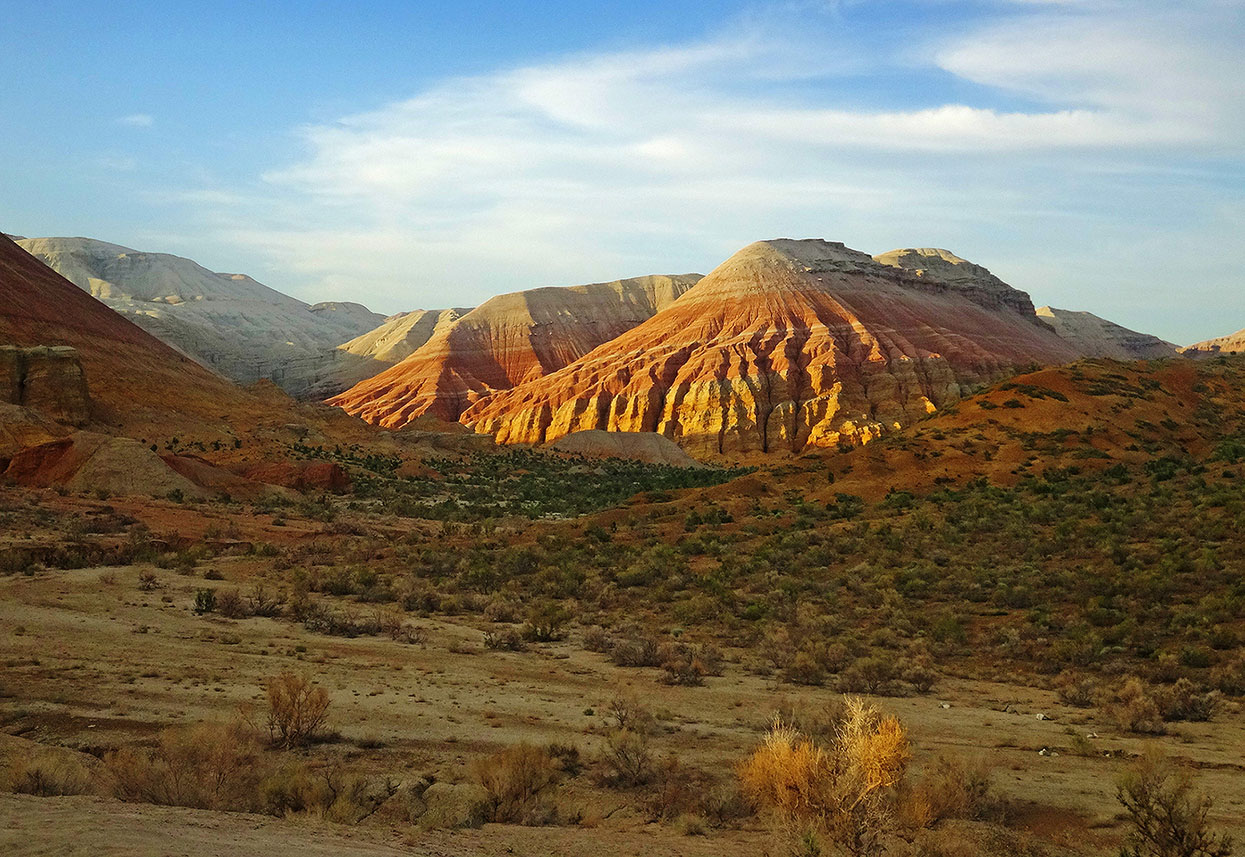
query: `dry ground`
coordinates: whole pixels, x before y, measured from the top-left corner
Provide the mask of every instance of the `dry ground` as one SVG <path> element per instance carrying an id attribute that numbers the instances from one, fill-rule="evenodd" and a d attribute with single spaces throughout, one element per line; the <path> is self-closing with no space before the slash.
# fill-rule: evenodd
<path id="1" fill-rule="evenodd" d="M 708 770 L 726 772 L 754 746 L 772 713 L 783 703 L 813 711 L 835 697 L 828 689 L 784 687 L 729 663 L 725 674 L 696 689 L 659 685 L 656 670 L 621 669 L 570 640 L 514 654 L 486 651 L 479 620 L 412 620 L 426 635 L 423 643 L 325 637 L 281 619 L 198 617 L 189 609 L 195 588 L 235 586 L 247 577 L 249 559 L 214 559 L 224 582 L 159 571 L 159 588 L 140 592 L 137 567 L 54 571 L 0 578 L 0 732 L 39 742 L 91 750 L 141 739 L 164 726 L 231 717 L 240 705 L 259 701 L 263 679 L 286 670 L 308 673 L 332 692 L 331 724 L 343 734 L 334 751 L 397 779 L 431 771 L 448 780 L 465 777 L 470 758 L 520 740 L 573 742 L 590 756 L 600 746 L 606 705 L 620 691 L 638 694 L 662 719 L 656 749 Z M 1179 724 L 1172 735 L 1144 739 L 1120 734 L 1092 713 L 1060 705 L 1052 693 L 1017 686 L 947 679 L 928 696 L 879 700 L 909 725 L 920 762 L 940 751 L 983 758 L 995 767 L 995 786 L 1014 801 L 1014 825 L 1077 853 L 1110 853 L 1121 832 L 1111 781 L 1127 757 L 1155 744 L 1198 772 L 1199 784 L 1217 799 L 1213 821 L 1245 837 L 1245 718 L 1235 705 L 1208 724 Z M 759 828 L 683 838 L 672 826 L 648 824 L 623 795 L 586 788 L 572 794 L 592 826 L 527 828 L 492 825 L 460 833 L 429 833 L 374 820 L 355 828 L 295 824 L 265 818 L 121 804 L 97 798 L 0 798 L 0 851 L 18 854 L 239 854 L 279 852 L 361 854 L 600 854 L 604 847 L 621 854 L 758 854 L 765 838 Z M 1090 734 L 1095 755 L 1074 755 L 1071 733 Z"/>

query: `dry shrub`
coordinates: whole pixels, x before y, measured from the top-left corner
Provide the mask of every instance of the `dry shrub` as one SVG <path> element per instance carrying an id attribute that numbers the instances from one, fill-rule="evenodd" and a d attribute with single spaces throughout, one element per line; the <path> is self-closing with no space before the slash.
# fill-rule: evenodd
<path id="1" fill-rule="evenodd" d="M 723 658 L 721 653 L 716 647 L 709 645 L 691 645 L 679 643 L 669 643 L 660 647 L 659 654 L 661 665 L 666 674 L 663 679 L 665 683 L 673 685 L 696 686 L 703 684 L 703 678 L 707 675 L 720 676 L 723 671 Z"/>
<path id="2" fill-rule="evenodd" d="M 661 648 L 654 638 L 646 636 L 634 636 L 615 640 L 610 652 L 610 658 L 615 665 L 626 667 L 653 667 L 660 666 L 662 662 L 661 653 Z"/>
<path id="3" fill-rule="evenodd" d="M 104 757 L 111 794 L 121 800 L 198 808 L 241 811 L 259 811 L 258 786 L 263 776 L 264 760 L 252 729 L 236 721 L 227 725 L 209 724 L 167 729 L 161 732 L 154 748 L 124 747 Z"/>
<path id="4" fill-rule="evenodd" d="M 905 728 L 896 718 L 882 715 L 877 709 L 857 698 L 846 699 L 846 715 L 828 746 L 819 745 L 789 725 L 776 721 L 759 749 L 740 766 L 738 774 L 745 794 L 772 814 L 781 832 L 793 842 L 801 842 L 806 850 L 820 849 L 822 839 L 831 841 L 849 855 L 875 855 L 881 852 L 883 835 L 892 828 L 896 794 L 906 772 L 910 751 Z"/>
<path id="5" fill-rule="evenodd" d="M 583 645 L 585 650 L 598 653 L 608 653 L 613 645 L 613 640 L 609 633 L 601 626 L 592 626 L 584 632 Z"/>
<path id="6" fill-rule="evenodd" d="M 602 784 L 618 788 L 625 788 L 645 785 L 651 781 L 654 773 L 653 760 L 649 737 L 646 732 L 623 728 L 610 730 L 606 737 L 606 744 L 601 755 L 601 761 L 604 771 L 600 779 Z"/>
<path id="7" fill-rule="evenodd" d="M 216 609 L 223 617 L 234 619 L 247 617 L 248 613 L 247 606 L 240 593 L 237 589 L 226 589 L 218 592 L 216 596 Z"/>
<path id="8" fill-rule="evenodd" d="M 1165 731 L 1159 706 L 1147 687 L 1138 677 L 1128 677 L 1108 701 L 1106 707 L 1107 714 L 1120 729 L 1131 732 L 1150 734 L 1161 734 Z"/>
<path id="9" fill-rule="evenodd" d="M 701 826 L 724 827 L 753 815 L 753 809 L 740 791 L 736 781 L 723 783 L 704 770 L 681 763 L 672 753 L 655 766 L 651 789 L 645 804 L 650 821 L 686 821 Z"/>
<path id="10" fill-rule="evenodd" d="M 1245 695 L 1245 653 L 1240 653 L 1234 659 L 1222 664 L 1214 669 L 1211 674 L 1211 683 L 1225 694 L 1236 696 Z"/>
<path id="11" fill-rule="evenodd" d="M 1182 677 L 1171 686 L 1163 689 L 1155 695 L 1164 720 L 1170 721 L 1184 721 L 1203 722 L 1211 720 L 1220 701 L 1219 691 L 1209 690 L 1200 690 L 1190 679 Z"/>
<path id="12" fill-rule="evenodd" d="M 1117 798 L 1126 812 L 1131 827 L 1126 846 L 1120 851 L 1121 857 L 1230 857 L 1234 852 L 1231 838 L 1209 830 L 1207 819 L 1212 803 L 1210 799 L 1196 791 L 1187 773 L 1176 771 L 1170 763 L 1157 756 L 1151 755 L 1144 758 L 1117 782 Z"/>
<path id="13" fill-rule="evenodd" d="M 1080 675 L 1072 671 L 1066 670 L 1058 675 L 1055 682 L 1055 688 L 1060 701 L 1065 704 L 1080 708 L 1088 708 L 1092 706 L 1100 693 L 1098 683 L 1091 677 Z"/>
<path id="14" fill-rule="evenodd" d="M 852 693 L 886 694 L 892 691 L 894 681 L 897 677 L 898 667 L 894 659 L 886 656 L 871 656 L 858 659 L 839 674 L 838 687 L 841 692 Z"/>
<path id="15" fill-rule="evenodd" d="M 906 825 L 918 829 L 928 828 L 946 819 L 961 819 L 974 820 L 982 818 L 995 807 L 990 797 L 990 769 L 982 762 L 974 763 L 939 755 L 923 772 L 921 778 L 903 792 L 900 804 L 900 813 Z"/>
<path id="16" fill-rule="evenodd" d="M 490 630 L 484 634 L 484 644 L 487 649 L 498 651 L 511 651 L 520 652 L 526 650 L 527 646 L 520 632 L 513 628 L 507 628 L 495 632 Z"/>
<path id="17" fill-rule="evenodd" d="M 3 778 L 3 788 L 7 791 L 44 797 L 85 794 L 94 792 L 94 777 L 90 770 L 67 752 L 41 751 L 28 756 L 13 760 Z"/>
<path id="18" fill-rule="evenodd" d="M 311 742 L 325 725 L 330 701 L 327 691 L 311 683 L 307 678 L 287 672 L 266 681 L 268 711 L 267 722 L 270 738 L 274 744 L 286 748 Z"/>
<path id="19" fill-rule="evenodd" d="M 291 763 L 272 771 L 258 784 L 258 798 L 263 812 L 280 817 L 295 814 L 308 814 L 338 823 L 353 824 L 368 816 L 396 792 L 396 785 L 388 780 L 380 781 L 348 773 L 340 764 L 317 764 Z"/>
<path id="20" fill-rule="evenodd" d="M 609 704 L 608 713 L 615 721 L 613 728 L 617 730 L 627 730 L 644 734 L 649 734 L 656 728 L 656 719 L 652 712 L 636 696 L 626 693 L 621 693 L 613 698 Z"/>
<path id="21" fill-rule="evenodd" d="M 547 749 L 527 743 L 520 743 L 484 759 L 476 760 L 472 766 L 473 775 L 488 795 L 488 821 L 532 825 L 552 823 L 558 814 L 554 800 L 562 775 L 562 766 Z"/>

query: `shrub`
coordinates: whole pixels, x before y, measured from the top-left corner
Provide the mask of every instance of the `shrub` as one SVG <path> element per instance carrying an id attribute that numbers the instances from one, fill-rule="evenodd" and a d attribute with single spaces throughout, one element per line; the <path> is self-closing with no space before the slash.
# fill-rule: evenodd
<path id="1" fill-rule="evenodd" d="M 644 785 L 651 781 L 653 774 L 653 759 L 647 732 L 624 728 L 610 730 L 606 737 L 606 745 L 602 753 L 601 761 L 605 771 L 602 780 L 603 784 L 615 787 L 632 787 Z"/>
<path id="2" fill-rule="evenodd" d="M 973 764 L 945 756 L 939 756 L 926 768 L 921 777 L 902 797 L 902 813 L 906 822 L 914 828 L 927 828 L 944 819 L 980 819 L 990 807 L 990 770 L 983 764 Z"/>
<path id="3" fill-rule="evenodd" d="M 226 618 L 242 618 L 247 614 L 246 607 L 241 595 L 237 589 L 227 589 L 220 592 L 216 598 L 216 611 Z"/>
<path id="4" fill-rule="evenodd" d="M 1118 688 L 1106 707 L 1107 713 L 1119 728 L 1131 732 L 1154 734 L 1162 734 L 1164 730 L 1162 717 L 1158 704 L 1144 683 L 1138 678 L 1134 676 L 1126 679 L 1122 686 Z"/>
<path id="5" fill-rule="evenodd" d="M 523 651 L 527 648 L 523 637 L 515 628 L 502 629 L 504 630 L 486 632 L 484 636 L 484 644 L 487 649 L 506 651 Z"/>
<path id="6" fill-rule="evenodd" d="M 330 701 L 327 691 L 312 684 L 308 679 L 287 672 L 266 681 L 266 690 L 268 710 L 266 720 L 270 738 L 275 744 L 286 748 L 310 742 L 325 725 Z"/>
<path id="7" fill-rule="evenodd" d="M 472 774 L 488 795 L 488 821 L 534 825 L 550 823 L 556 818 L 557 810 L 553 800 L 562 775 L 561 767 L 547 749 L 522 742 L 472 764 Z"/>
<path id="8" fill-rule="evenodd" d="M 846 715 L 829 746 L 820 746 L 791 726 L 776 721 L 762 744 L 738 769 L 744 792 L 773 816 L 786 836 L 813 853 L 820 853 L 821 841 L 827 839 L 852 856 L 881 854 L 883 836 L 892 826 L 896 791 L 903 781 L 910 753 L 906 730 L 896 718 L 886 716 L 856 697 L 846 700 Z"/>
<path id="9" fill-rule="evenodd" d="M 213 589 L 204 588 L 196 590 L 193 607 L 194 612 L 198 615 L 203 615 L 212 612 L 216 609 L 217 603 L 216 595 Z"/>
<path id="10" fill-rule="evenodd" d="M 161 732 L 154 748 L 124 747 L 105 756 L 105 764 L 111 794 L 121 800 L 209 809 L 244 811 L 258 811 L 258 784 L 262 776 L 262 759 L 253 731 L 238 722 L 226 725 L 210 724 L 168 729 Z"/>
<path id="11" fill-rule="evenodd" d="M 1219 691 L 1200 691 L 1189 678 L 1181 677 L 1172 686 L 1157 693 L 1157 700 L 1163 719 L 1167 721 L 1187 721 L 1202 722 L 1211 720 L 1219 702 Z"/>
<path id="12" fill-rule="evenodd" d="M 92 772 L 67 752 L 42 751 L 25 758 L 13 759 L 4 778 L 3 787 L 10 792 L 44 797 L 85 794 L 94 790 Z"/>
<path id="13" fill-rule="evenodd" d="M 138 583 L 140 591 L 152 591 L 158 587 L 158 577 L 152 570 L 145 570 L 139 573 Z"/>
<path id="14" fill-rule="evenodd" d="M 630 695 L 618 695 L 610 701 L 608 712 L 616 720 L 613 728 L 621 730 L 628 730 L 647 734 L 652 732 L 656 724 L 656 720 L 652 712 L 635 697 Z"/>
<path id="15" fill-rule="evenodd" d="M 587 630 L 584 634 L 583 646 L 585 650 L 598 653 L 605 653 L 609 651 L 613 643 L 613 641 L 608 632 L 600 626 L 594 626 Z"/>
<path id="16" fill-rule="evenodd" d="M 1087 708 L 1092 706 L 1099 694 L 1098 684 L 1094 679 L 1064 670 L 1056 679 L 1055 685 L 1058 698 L 1065 704 L 1081 708 Z"/>
<path id="17" fill-rule="evenodd" d="M 1188 774 L 1175 772 L 1170 764 L 1153 756 L 1144 759 L 1117 782 L 1117 798 L 1126 812 L 1131 828 L 1125 847 L 1120 851 L 1121 857 L 1230 857 L 1233 852 L 1232 839 L 1209 830 L 1207 817 L 1212 805 L 1211 800 L 1195 790 Z"/>
<path id="18" fill-rule="evenodd" d="M 894 660 L 883 656 L 871 656 L 858 659 L 839 675 L 839 690 L 848 693 L 865 693 L 876 694 L 883 693 L 890 689 L 891 683 L 896 676 L 897 668 Z"/>
<path id="19" fill-rule="evenodd" d="M 610 652 L 610 658 L 614 664 L 624 667 L 655 667 L 661 665 L 661 656 L 660 647 L 655 639 L 645 636 L 639 636 L 620 639 L 616 640 Z"/>
<path id="20" fill-rule="evenodd" d="M 550 642 L 562 640 L 566 635 L 564 627 L 569 617 L 564 609 L 556 605 L 544 605 L 534 610 L 529 617 L 523 628 L 523 635 L 525 639 L 535 642 Z"/>
<path id="21" fill-rule="evenodd" d="M 1211 673 L 1211 681 L 1222 693 L 1236 696 L 1245 694 L 1245 654 L 1239 654 L 1235 659 L 1219 666 Z"/>

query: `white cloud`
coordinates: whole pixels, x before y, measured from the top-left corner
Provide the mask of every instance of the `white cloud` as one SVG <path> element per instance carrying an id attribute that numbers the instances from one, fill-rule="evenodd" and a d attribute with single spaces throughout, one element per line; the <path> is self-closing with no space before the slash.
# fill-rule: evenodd
<path id="1" fill-rule="evenodd" d="M 119 117 L 116 121 L 118 124 L 131 127 L 146 128 L 154 126 L 154 117 L 148 114 L 137 113 Z"/>
<path id="2" fill-rule="evenodd" d="M 1069 222 L 1122 223 L 1171 190 L 1179 160 L 1208 153 L 1239 155 L 1245 136 L 1245 95 L 1229 3 L 1137 3 L 1126 20 L 1107 2 L 1008 0 L 1009 13 L 963 32 L 927 34 L 928 43 L 855 46 L 845 34 L 795 20 L 775 29 L 771 19 L 697 44 L 583 56 L 442 83 L 404 101 L 301 130 L 307 156 L 263 176 L 263 188 L 241 195 L 230 189 L 224 236 L 267 251 L 276 267 L 299 272 L 326 291 L 391 308 L 472 302 L 505 288 L 709 266 L 744 242 L 777 234 L 824 235 L 877 251 L 944 238 L 982 247 L 986 265 L 1013 246 L 999 231 L 1025 226 L 1030 241 L 1067 239 Z M 919 106 L 861 108 L 850 96 L 861 69 L 901 70 L 915 56 L 928 58 L 925 68 L 908 69 Z M 937 74 L 950 75 L 973 98 L 938 99 Z"/>

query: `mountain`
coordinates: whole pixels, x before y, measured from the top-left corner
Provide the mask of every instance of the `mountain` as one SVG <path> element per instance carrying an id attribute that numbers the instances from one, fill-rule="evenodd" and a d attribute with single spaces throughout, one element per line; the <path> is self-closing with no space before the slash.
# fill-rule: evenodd
<path id="1" fill-rule="evenodd" d="M 331 354 L 331 362 L 322 372 L 321 376 L 309 389 L 309 398 L 322 399 L 334 396 L 400 362 L 428 341 L 440 326 L 451 323 L 470 311 L 470 307 L 444 310 L 419 310 L 396 314 L 385 319 L 379 326 L 338 346 Z"/>
<path id="2" fill-rule="evenodd" d="M 76 350 L 75 361 L 81 360 L 95 420 L 116 425 L 134 425 L 172 431 L 180 424 L 179 415 L 218 424 L 231 409 L 249 408 L 249 398 L 242 390 L 157 339 L 52 270 L 6 237 L 0 237 L 0 343 L 28 349 L 44 346 L 67 346 Z"/>
<path id="3" fill-rule="evenodd" d="M 698 274 L 663 276 L 659 275 L 570 287 L 548 287 L 498 296 L 456 319 L 438 319 L 432 338 L 396 365 L 328 401 L 371 423 L 396 429 L 425 414 L 454 422 L 475 401 L 558 370 L 670 306 L 701 278 Z"/>
<path id="4" fill-rule="evenodd" d="M 1217 354 L 1226 354 L 1245 353 L 1245 330 L 1241 330 L 1236 333 L 1200 342 L 1183 348 L 1181 352 L 1187 356 L 1195 357 L 1210 356 Z"/>
<path id="5" fill-rule="evenodd" d="M 649 320 L 558 371 L 481 400 L 462 415 L 462 422 L 505 443 L 542 443 L 585 429 L 660 432 L 695 456 L 784 451 L 866 441 L 952 403 L 977 386 L 999 378 L 1024 365 L 1061 363 L 1076 359 L 1078 353 L 1035 316 L 1029 297 L 947 251 L 900 250 L 874 258 L 835 242 L 777 239 L 747 246 Z"/>
<path id="6" fill-rule="evenodd" d="M 244 275 L 213 272 L 190 260 L 167 254 L 140 252 L 118 245 L 85 238 L 36 238 L 19 241 L 20 246 L 70 281 L 166 343 L 208 367 L 243 385 L 268 377 L 292 395 L 303 395 L 332 361 L 336 346 L 375 327 L 384 317 L 354 303 L 325 303 L 310 305 L 272 289 Z"/>
<path id="7" fill-rule="evenodd" d="M 1072 345 L 1085 357 L 1097 357 L 1121 360 L 1156 359 L 1176 356 L 1179 352 L 1178 347 L 1155 336 L 1134 331 L 1087 312 L 1066 310 L 1045 306 L 1036 310 L 1037 315 L 1053 327 L 1058 334 Z"/>

